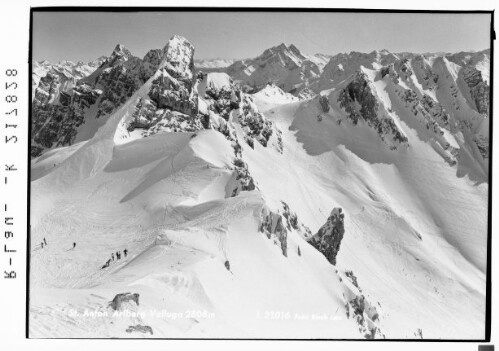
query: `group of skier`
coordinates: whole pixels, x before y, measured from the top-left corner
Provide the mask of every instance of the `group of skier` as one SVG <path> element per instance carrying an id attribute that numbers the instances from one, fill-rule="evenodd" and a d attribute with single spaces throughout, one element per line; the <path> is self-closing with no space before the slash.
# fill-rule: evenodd
<path id="1" fill-rule="evenodd" d="M 48 244 L 45 237 L 44 237 L 40 244 L 40 245 L 42 249 L 48 245 Z M 75 249 L 76 245 L 76 244 L 74 241 L 72 248 L 70 249 Z"/>
<path id="2" fill-rule="evenodd" d="M 122 258 L 122 254 L 121 251 L 117 251 L 116 253 L 111 253 L 111 258 L 108 260 L 106 262 L 104 266 L 102 266 L 102 269 L 109 267 L 110 263 L 115 260 L 115 256 L 116 256 L 116 260 L 120 260 Z M 45 238 L 43 238 L 43 241 L 41 242 L 41 246 L 42 250 L 46 245 L 47 247 L 47 242 Z M 123 251 L 124 258 L 127 257 L 128 251 L 126 248 Z M 74 241 L 72 249 L 75 249 L 76 245 L 76 244 Z"/>
<path id="3" fill-rule="evenodd" d="M 119 260 L 121 259 L 121 251 L 117 251 L 116 253 L 111 253 L 111 258 L 107 260 L 104 266 L 102 266 L 102 269 L 109 267 L 110 263 L 115 260 L 115 256 L 116 254 L 116 259 Z M 127 251 L 126 247 L 123 251 L 124 257 L 126 257 L 128 253 L 128 249 Z"/>

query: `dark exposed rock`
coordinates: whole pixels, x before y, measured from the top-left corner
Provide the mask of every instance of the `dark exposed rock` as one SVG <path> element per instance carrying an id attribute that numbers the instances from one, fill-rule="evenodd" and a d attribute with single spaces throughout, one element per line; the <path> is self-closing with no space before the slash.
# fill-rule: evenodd
<path id="1" fill-rule="evenodd" d="M 201 108 L 198 114 L 198 118 L 202 121 L 203 126 L 208 126 L 220 132 L 229 140 L 235 142 L 237 138 L 232 123 L 239 123 L 242 128 L 243 135 L 244 140 L 251 148 L 255 148 L 255 141 L 266 148 L 272 135 L 276 134 L 277 143 L 276 148 L 279 152 L 282 152 L 282 139 L 281 132 L 274 126 L 273 122 L 267 119 L 258 109 L 254 103 L 252 97 L 242 92 L 240 88 L 229 78 L 229 84 L 219 87 L 209 84 L 209 76 L 200 71 L 197 75 L 197 84 L 204 84 L 206 88 L 201 94 L 207 106 L 206 108 Z"/>
<path id="2" fill-rule="evenodd" d="M 141 136 L 145 137 L 162 132 L 193 132 L 210 127 L 208 116 L 198 113 L 198 97 L 194 85 L 192 67 L 194 48 L 185 38 L 174 36 L 170 40 L 163 51 L 159 50 L 151 50 L 144 59 L 153 69 L 161 65 L 159 74 L 153 82 L 148 94 L 149 99 L 141 99 L 136 106 L 133 117 L 128 126 L 128 130 L 143 129 Z"/>
<path id="3" fill-rule="evenodd" d="M 392 81 L 396 84 L 398 84 L 400 76 L 399 75 L 396 71 L 394 62 L 393 64 L 392 62 L 391 64 L 385 67 L 382 67 L 380 71 L 381 76 L 382 80 L 385 76 L 389 76 Z"/>
<path id="4" fill-rule="evenodd" d="M 192 92 L 192 83 L 186 83 L 180 80 L 175 79 L 164 71 L 163 74 L 153 81 L 153 84 L 149 92 L 149 96 L 159 109 L 168 109 L 180 112 L 187 115 L 194 116 L 197 114 L 197 97 Z"/>
<path id="5" fill-rule="evenodd" d="M 365 297 L 363 295 L 357 296 L 349 302 L 353 309 L 353 314 L 358 316 L 363 319 L 364 318 L 363 315 L 365 307 Z"/>
<path id="6" fill-rule="evenodd" d="M 466 65 L 462 70 L 463 79 L 469 87 L 471 96 L 478 112 L 489 115 L 489 99 L 490 89 L 486 82 L 483 80 L 481 72 L 472 65 Z"/>
<path id="7" fill-rule="evenodd" d="M 377 99 L 373 94 L 369 85 L 369 79 L 365 73 L 360 71 L 355 74 L 353 79 L 340 93 L 338 97 L 338 101 L 340 105 L 348 114 L 347 118 L 352 121 L 355 126 L 358 122 L 362 118 L 368 125 L 376 131 L 383 141 L 387 135 L 390 135 L 394 141 L 400 144 L 406 144 L 408 141 L 407 137 L 401 133 L 392 118 L 386 116 L 378 115 L 378 110 L 381 109 Z"/>
<path id="8" fill-rule="evenodd" d="M 410 89 L 404 89 L 401 91 L 397 91 L 398 95 L 405 104 L 408 109 L 415 115 L 413 116 L 420 118 L 420 120 L 425 126 L 428 133 L 435 135 L 439 137 L 445 134 L 442 128 L 449 128 L 450 117 L 446 110 L 436 101 L 433 98 L 426 94 L 419 98 L 416 92 Z"/>
<path id="9" fill-rule="evenodd" d="M 31 157 L 36 157 L 40 155 L 44 149 L 48 149 L 57 146 L 71 145 L 76 135 L 76 130 L 84 121 L 83 112 L 77 105 L 69 106 L 46 104 L 44 105 L 34 105 L 32 109 L 32 131 L 33 129 L 31 144 Z"/>
<path id="10" fill-rule="evenodd" d="M 319 100 L 319 102 L 321 106 L 322 110 L 324 113 L 328 113 L 330 109 L 329 100 L 327 96 L 325 95 L 320 95 Z"/>
<path id="11" fill-rule="evenodd" d="M 147 325 L 141 325 L 139 324 L 134 326 L 129 326 L 126 330 L 127 333 L 137 332 L 144 333 L 149 333 L 153 336 L 153 332 L 152 327 L 151 327 Z"/>
<path id="12" fill-rule="evenodd" d="M 54 99 L 59 87 L 60 83 L 59 78 L 56 74 L 49 72 L 46 76 L 42 77 L 39 82 L 38 88 L 35 91 L 33 103 L 42 105 L 48 103 Z"/>
<path id="13" fill-rule="evenodd" d="M 116 295 L 113 300 L 109 304 L 112 309 L 116 311 L 121 309 L 122 304 L 127 302 L 134 301 L 137 306 L 139 305 L 139 294 L 137 293 L 132 294 L 128 292 L 126 293 L 121 293 Z"/>
<path id="14" fill-rule="evenodd" d="M 96 112 L 88 118 L 97 118 L 108 116 L 127 100 L 150 76 L 153 72 L 144 72 L 141 76 L 139 73 L 144 64 L 142 60 L 133 56 L 123 45 L 118 45 L 109 57 L 100 61 L 100 66 L 92 74 L 77 81 L 69 81 L 65 75 L 58 75 L 49 72 L 46 76 L 41 78 L 33 100 L 32 129 L 33 133 L 31 157 L 37 157 L 46 149 L 56 146 L 72 145 L 77 134 L 77 128 L 85 122 L 84 116 L 87 110 L 97 105 Z"/>
<path id="15" fill-rule="evenodd" d="M 78 127 L 85 122 L 83 117 L 88 109 L 93 108 L 96 112 L 87 118 L 102 118 L 108 116 L 129 99 L 158 69 L 162 68 L 162 74 L 155 80 L 149 93 L 154 106 L 144 101 L 129 126 L 129 131 L 137 128 L 178 129 L 187 120 L 186 131 L 202 129 L 200 121 L 187 118 L 187 116 L 194 118 L 197 114 L 197 96 L 193 88 L 193 60 L 194 48 L 185 38 L 174 36 L 163 49 L 150 50 L 143 59 L 134 56 L 122 45 L 117 45 L 109 57 L 105 59 L 93 73 L 77 81 L 71 82 L 61 81 L 61 76 L 49 72 L 46 77 L 41 78 L 39 86 L 35 91 L 33 115 L 33 130 L 35 137 L 32 141 L 32 157 L 40 155 L 46 147 L 71 145 L 74 141 Z M 67 113 L 70 117 L 63 128 L 51 122 L 54 120 Z M 47 104 L 53 104 L 58 106 L 50 109 Z M 62 82 L 67 89 L 61 89 Z M 157 132 L 152 130 L 148 135 Z M 163 123 L 158 125 L 162 119 Z"/>
<path id="16" fill-rule="evenodd" d="M 140 68 L 139 73 L 141 80 L 145 82 L 156 72 L 160 65 L 164 57 L 163 54 L 163 50 L 159 49 L 152 49 L 145 55 L 143 59 L 143 63 Z"/>
<path id="17" fill-rule="evenodd" d="M 194 48 L 191 43 L 184 38 L 177 36 L 173 36 L 164 49 L 162 57 L 165 59 L 160 70 L 161 74 L 153 82 L 148 95 L 159 109 L 168 109 L 179 112 L 193 117 L 197 115 L 197 94 L 193 89 Z M 155 54 L 160 57 L 159 53 Z M 154 54 L 149 55 L 154 57 Z"/>
<path id="18" fill-rule="evenodd" d="M 349 119 L 356 125 L 361 117 L 362 118 L 367 121 L 373 121 L 377 119 L 377 112 L 379 105 L 375 97 L 372 93 L 368 85 L 368 78 L 363 72 L 357 72 L 354 78 L 339 95 L 338 100 L 341 106 L 349 115 Z M 360 109 L 356 109 L 354 102 L 358 102 L 360 105 Z"/>
<path id="19" fill-rule="evenodd" d="M 353 272 L 353 271 L 349 270 L 351 271 L 346 271 L 345 274 L 352 282 L 352 284 L 356 287 L 360 289 L 358 284 L 357 279 Z"/>
<path id="20" fill-rule="evenodd" d="M 356 321 L 359 326 L 359 330 L 364 337 L 364 338 L 368 339 L 385 338 L 380 329 L 375 323 L 377 320 L 379 323 L 379 315 L 377 312 L 376 308 L 371 305 L 367 300 L 364 295 L 360 294 L 361 295 L 355 295 L 351 300 L 347 302 L 346 307 L 347 311 L 346 312 L 348 318 L 352 317 Z"/>
<path id="21" fill-rule="evenodd" d="M 450 119 L 449 115 L 441 105 L 431 97 L 425 93 L 421 100 L 421 104 L 424 110 L 429 113 L 434 120 L 442 127 L 449 127 L 449 119 Z"/>
<path id="22" fill-rule="evenodd" d="M 303 237 L 308 238 L 312 236 L 312 234 L 309 228 L 299 221 L 298 217 L 295 212 L 292 211 L 286 202 L 282 201 L 283 209 L 282 216 L 284 217 L 287 229 L 290 230 L 295 230 L 299 232 Z"/>
<path id="23" fill-rule="evenodd" d="M 114 65 L 103 69 L 100 74 L 93 79 L 84 80 L 80 83 L 86 83 L 103 91 L 98 107 L 96 117 L 99 118 L 110 115 L 113 112 L 129 98 L 145 81 L 140 79 L 139 74 L 143 61 L 137 57 L 125 55 L 118 59 L 110 61 Z"/>
<path id="24" fill-rule="evenodd" d="M 288 204 L 283 201 L 281 201 L 283 207 L 283 211 L 282 214 L 285 220 L 287 229 L 292 231 L 292 229 L 296 230 L 306 238 L 312 237 L 312 233 L 309 228 L 298 220 L 298 217 L 295 212 L 291 211 L 291 210 L 288 205 Z"/>
<path id="25" fill-rule="evenodd" d="M 213 87 L 208 87 L 205 92 L 207 97 L 213 100 L 213 104 L 210 105 L 210 109 L 219 115 L 227 121 L 229 120 L 229 115 L 232 110 L 238 109 L 241 99 L 241 95 L 239 90 L 235 86 L 229 87 L 224 86 L 220 89 Z"/>
<path id="26" fill-rule="evenodd" d="M 284 211 L 283 214 L 287 221 L 288 227 L 291 231 L 291 228 L 298 230 L 299 229 L 298 220 L 296 213 L 292 212 L 287 204 L 283 201 L 280 202 L 283 204 Z"/>
<path id="27" fill-rule="evenodd" d="M 485 136 L 478 134 L 473 137 L 473 141 L 474 141 L 478 149 L 478 150 L 484 159 L 489 158 L 489 141 Z"/>
<path id="28" fill-rule="evenodd" d="M 344 225 L 344 215 L 341 208 L 334 208 L 326 222 L 319 230 L 316 234 L 309 239 L 308 242 L 325 256 L 331 264 L 336 265 L 336 258 L 340 248 L 341 241 L 345 232 Z"/>
<path id="29" fill-rule="evenodd" d="M 264 115 L 254 108 L 251 97 L 245 95 L 242 99 L 241 103 L 242 107 L 242 111 L 239 117 L 239 122 L 245 131 L 247 137 L 255 140 L 259 142 L 262 146 L 266 147 L 270 138 L 273 133 L 273 123 L 267 119 Z"/>
<path id="30" fill-rule="evenodd" d="M 483 159 L 489 158 L 489 140 L 485 136 L 478 134 L 473 137 L 473 141 L 476 145 Z"/>
<path id="31" fill-rule="evenodd" d="M 255 189 L 255 184 L 253 179 L 249 172 L 247 164 L 240 158 L 236 158 L 234 162 L 235 170 L 235 178 L 237 182 L 237 186 L 232 190 L 232 196 L 236 196 L 242 191 L 251 191 Z"/>
<path id="32" fill-rule="evenodd" d="M 385 76 L 389 74 L 389 68 L 387 67 L 382 67 L 380 71 L 382 79 Z"/>
<path id="33" fill-rule="evenodd" d="M 346 271 L 345 274 L 352 282 L 355 288 L 349 287 L 345 295 L 343 295 L 346 301 L 345 307 L 347 318 L 351 318 L 355 320 L 359 327 L 359 331 L 366 339 L 385 338 L 379 326 L 380 316 L 376 307 L 368 298 L 362 294 L 362 290 L 359 285 L 353 271 Z M 378 305 L 381 309 L 381 306 L 378 301 Z"/>
<path id="34" fill-rule="evenodd" d="M 269 239 L 273 236 L 279 241 L 283 255 L 287 257 L 287 236 L 288 232 L 283 222 L 283 218 L 281 214 L 272 212 L 265 208 L 262 211 L 261 221 L 259 231 L 266 234 Z"/>
<path id="35" fill-rule="evenodd" d="M 398 69 L 407 77 L 411 76 L 413 73 L 413 72 L 410 67 L 409 59 L 408 58 L 404 58 L 396 63 Z"/>

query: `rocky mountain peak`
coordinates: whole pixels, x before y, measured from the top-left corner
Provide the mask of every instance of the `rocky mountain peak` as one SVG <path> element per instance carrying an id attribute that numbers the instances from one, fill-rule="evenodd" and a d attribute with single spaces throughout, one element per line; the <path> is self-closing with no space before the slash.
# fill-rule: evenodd
<path id="1" fill-rule="evenodd" d="M 115 64 L 123 62 L 129 59 L 132 55 L 130 51 L 123 45 L 121 44 L 117 44 L 108 59 L 109 66 L 114 66 Z"/>
<path id="2" fill-rule="evenodd" d="M 163 50 L 163 61 L 162 66 L 166 68 L 169 74 L 175 77 L 188 79 L 192 79 L 194 66 L 194 46 L 185 38 L 178 35 L 174 35 L 165 46 Z"/>
<path id="3" fill-rule="evenodd" d="M 265 50 L 261 56 L 259 58 L 263 59 L 267 59 L 275 55 L 283 55 L 281 54 L 287 55 L 291 54 L 303 60 L 304 59 L 306 58 L 301 52 L 294 44 L 290 44 L 289 46 L 284 43 L 281 43 L 281 44 Z"/>
<path id="4" fill-rule="evenodd" d="M 125 47 L 125 46 L 121 44 L 117 44 L 114 49 L 113 52 L 114 53 L 119 53 L 126 54 L 131 52 Z"/>
<path id="5" fill-rule="evenodd" d="M 257 59 L 264 60 L 265 60 L 275 55 L 276 54 L 284 52 L 287 48 L 286 44 L 282 43 L 280 45 L 274 46 L 265 50 L 264 51 L 261 55 L 257 57 Z"/>
<path id="6" fill-rule="evenodd" d="M 160 66 L 159 65 L 163 59 L 163 50 L 159 49 L 151 49 L 151 50 L 147 52 L 143 59 L 144 62 L 147 62 L 153 65 L 158 66 Z"/>

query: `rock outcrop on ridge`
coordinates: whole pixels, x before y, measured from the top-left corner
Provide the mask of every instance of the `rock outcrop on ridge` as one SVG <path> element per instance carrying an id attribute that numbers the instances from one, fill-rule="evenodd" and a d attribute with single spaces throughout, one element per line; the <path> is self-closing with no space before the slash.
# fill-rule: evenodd
<path id="1" fill-rule="evenodd" d="M 344 222 L 344 215 L 341 208 L 334 208 L 331 213 L 326 222 L 319 230 L 316 234 L 311 237 L 308 242 L 324 255 L 331 264 L 336 265 L 336 258 L 339 251 L 341 242 L 345 233 Z"/>

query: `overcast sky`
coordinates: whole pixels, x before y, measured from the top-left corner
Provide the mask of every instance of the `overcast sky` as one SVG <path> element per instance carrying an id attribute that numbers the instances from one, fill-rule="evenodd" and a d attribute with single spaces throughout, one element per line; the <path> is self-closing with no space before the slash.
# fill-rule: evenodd
<path id="1" fill-rule="evenodd" d="M 483 50 L 490 46 L 490 14 L 390 14 L 368 13 L 276 13 L 254 12 L 250 13 L 224 12 L 166 12 L 110 13 L 86 12 L 78 13 L 64 12 L 34 13 L 33 21 L 33 59 L 57 62 L 61 60 L 90 61 L 102 55 L 109 55 L 118 43 L 125 45 L 134 55 L 142 57 L 151 49 L 164 47 L 170 37 L 175 34 L 184 35 L 196 48 L 195 58 L 246 58 L 258 56 L 264 49 L 283 43 L 294 44 L 305 53 L 318 53 L 331 54 L 354 51 L 368 52 L 384 49 L 394 52 L 406 51 L 419 53 L 430 52 L 455 52 L 467 50 Z"/>

